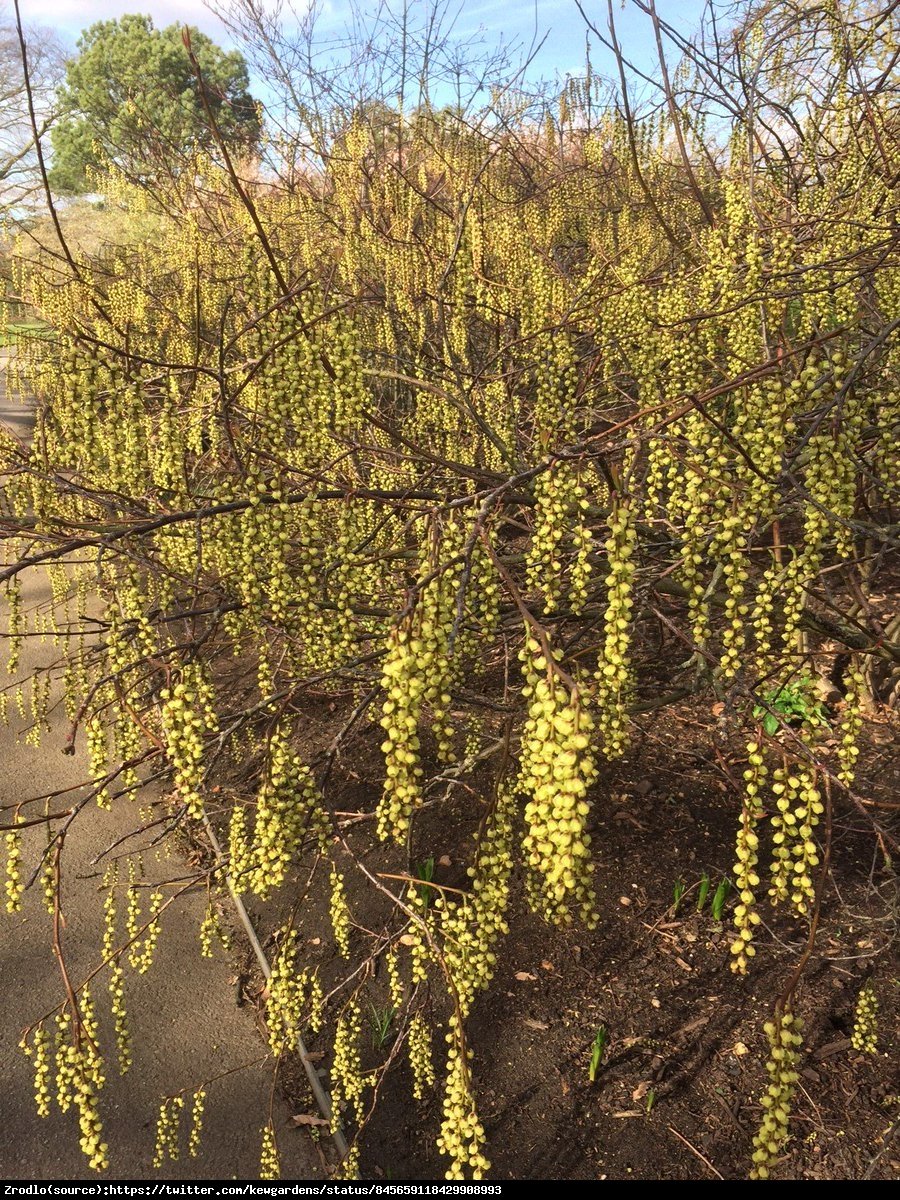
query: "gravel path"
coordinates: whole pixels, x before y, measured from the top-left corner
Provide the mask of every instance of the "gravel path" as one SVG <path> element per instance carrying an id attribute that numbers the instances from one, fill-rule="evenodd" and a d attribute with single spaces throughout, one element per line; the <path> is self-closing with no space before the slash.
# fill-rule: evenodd
<path id="1" fill-rule="evenodd" d="M 20 439 L 30 438 L 34 424 L 34 420 L 32 410 L 18 400 L 9 398 L 6 383 L 6 371 L 10 356 L 10 350 L 5 347 L 0 347 L 0 423 Z"/>
<path id="2" fill-rule="evenodd" d="M 261 1130 L 271 1100 L 272 1066 L 258 1063 L 210 1086 L 200 1156 L 186 1156 L 186 1128 L 180 1160 L 157 1173 L 151 1166 L 160 1097 L 197 1085 L 219 1073 L 261 1059 L 265 1047 L 249 1012 L 236 1006 L 232 967 L 220 949 L 212 960 L 200 957 L 198 931 L 205 909 L 204 897 L 193 892 L 167 909 L 154 965 L 145 976 L 126 969 L 126 988 L 135 1054 L 132 1070 L 120 1078 L 109 1028 L 106 986 L 95 987 L 95 1002 L 101 1016 L 108 1080 L 100 1100 L 112 1160 L 108 1178 L 258 1179 Z M 31 1065 L 17 1046 L 23 1028 L 59 1003 L 63 991 L 51 948 L 49 919 L 38 887 L 25 895 L 21 913 L 0 916 L 0 1177 L 31 1180 L 96 1178 L 79 1149 L 77 1119 L 56 1109 L 43 1121 L 35 1113 Z M 76 979 L 99 959 L 103 897 L 97 868 L 91 861 L 97 850 L 130 832 L 139 823 L 137 803 L 123 798 L 107 813 L 90 804 L 74 824 L 65 846 L 63 893 L 65 921 L 63 943 L 70 970 Z M 29 746 L 19 737 L 24 727 L 11 703 L 12 725 L 0 725 L 0 804 L 6 805 L 56 789 L 76 786 L 87 776 L 83 751 L 72 758 L 61 753 L 68 729 L 62 706 L 50 713 L 51 730 L 38 749 Z M 308 1135 L 292 1126 L 285 1104 L 277 1098 L 274 1109 L 284 1179 L 311 1179 L 321 1175 Z M 29 638 L 22 650 L 21 679 L 58 656 L 49 639 Z M 28 410 L 8 402 L 0 385 L 0 419 L 14 425 L 19 436 L 29 434 Z M 156 862 L 152 851 L 145 857 L 148 878 L 175 878 L 185 872 L 177 858 Z M 33 573 L 24 586 L 26 608 L 47 598 L 46 579 Z M 35 864 L 44 835 L 37 829 L 25 837 L 25 867 Z M 5 639 L 0 638 L 0 689 L 8 684 Z M 7 628 L 7 613 L 0 597 L 0 631 Z"/>

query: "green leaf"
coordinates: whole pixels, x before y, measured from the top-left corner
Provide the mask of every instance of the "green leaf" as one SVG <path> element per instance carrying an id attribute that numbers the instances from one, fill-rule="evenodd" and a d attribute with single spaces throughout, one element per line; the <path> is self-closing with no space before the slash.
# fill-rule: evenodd
<path id="1" fill-rule="evenodd" d="M 696 912 L 701 913 L 705 905 L 710 889 L 710 875 L 705 871 L 700 882 L 697 903 Z"/>
<path id="2" fill-rule="evenodd" d="M 726 876 L 720 882 L 714 895 L 711 908 L 713 919 L 719 922 L 722 918 L 725 904 L 731 889 L 730 881 Z"/>
<path id="3" fill-rule="evenodd" d="M 608 1031 L 606 1025 L 601 1025 L 598 1029 L 592 1046 L 591 1057 L 589 1067 L 589 1082 L 594 1083 L 602 1061 L 603 1056 L 608 1040 Z"/>

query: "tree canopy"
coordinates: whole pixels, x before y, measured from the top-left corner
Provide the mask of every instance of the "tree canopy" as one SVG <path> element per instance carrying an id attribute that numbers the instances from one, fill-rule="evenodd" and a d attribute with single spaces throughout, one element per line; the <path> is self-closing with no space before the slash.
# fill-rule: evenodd
<path id="1" fill-rule="evenodd" d="M 82 193 L 91 189 L 90 170 L 110 160 L 134 177 L 143 178 L 177 169 L 187 153 L 209 146 L 212 136 L 200 84 L 186 49 L 180 24 L 156 30 L 150 16 L 130 14 L 119 19 L 97 22 L 84 32 L 78 42 L 78 55 L 69 62 L 61 96 L 67 112 L 53 132 L 52 186 L 62 193 Z M 236 148 L 252 149 L 261 134 L 258 111 L 249 90 L 246 64 L 239 51 L 226 51 L 193 27 L 189 36 L 206 87 L 206 101 L 224 140 Z"/>

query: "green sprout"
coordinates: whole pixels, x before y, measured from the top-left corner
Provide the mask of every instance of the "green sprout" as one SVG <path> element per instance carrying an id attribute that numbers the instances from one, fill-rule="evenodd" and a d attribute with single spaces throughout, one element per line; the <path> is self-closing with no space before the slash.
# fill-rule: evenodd
<path id="1" fill-rule="evenodd" d="M 673 903 L 672 907 L 674 916 L 677 916 L 681 902 L 686 890 L 686 882 L 682 879 L 677 879 L 673 889 Z"/>
<path id="2" fill-rule="evenodd" d="M 426 884 L 430 883 L 433 879 L 434 875 L 435 862 L 434 857 L 429 857 L 421 862 L 416 869 L 416 876 Z M 425 909 L 429 908 L 433 899 L 434 889 L 427 886 L 417 886 L 417 893 Z"/>
<path id="3" fill-rule="evenodd" d="M 396 1006 L 391 1005 L 380 1009 L 370 1002 L 370 1019 L 373 1047 L 377 1049 L 383 1047 L 390 1037 L 390 1030 L 397 1012 Z"/>
<path id="4" fill-rule="evenodd" d="M 793 721 L 812 726 L 823 726 L 828 724 L 822 703 L 814 698 L 814 683 L 808 675 L 804 675 L 795 682 L 782 685 L 763 694 L 763 703 L 755 706 L 753 710 L 754 718 L 761 720 L 766 733 L 771 736 L 777 733 L 783 721 L 788 722 Z"/>
<path id="5" fill-rule="evenodd" d="M 704 871 L 699 884 L 698 896 L 696 910 L 697 913 L 702 913 L 704 907 L 710 890 L 711 882 L 708 871 Z"/>
<path id="6" fill-rule="evenodd" d="M 602 1025 L 598 1027 L 592 1046 L 589 1070 L 589 1081 L 593 1084 L 596 1079 L 608 1041 L 608 1031 L 606 1025 Z"/>
<path id="7" fill-rule="evenodd" d="M 647 1093 L 645 1110 L 647 1115 L 649 1116 L 656 1102 L 656 1094 L 655 1090 L 651 1088 Z"/>
<path id="8" fill-rule="evenodd" d="M 725 876 L 720 882 L 714 894 L 711 908 L 712 916 L 715 921 L 721 921 L 725 904 L 731 890 L 731 881 Z"/>

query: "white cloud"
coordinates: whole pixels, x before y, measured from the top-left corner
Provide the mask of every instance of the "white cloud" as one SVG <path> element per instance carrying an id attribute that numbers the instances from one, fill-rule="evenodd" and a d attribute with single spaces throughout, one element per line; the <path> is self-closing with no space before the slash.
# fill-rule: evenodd
<path id="1" fill-rule="evenodd" d="M 43 25 L 72 36 L 96 21 L 120 17 L 128 12 L 148 13 L 158 28 L 175 23 L 194 25 L 220 40 L 225 41 L 225 31 L 221 22 L 201 0 L 21 0 L 20 7 L 25 24 Z"/>

